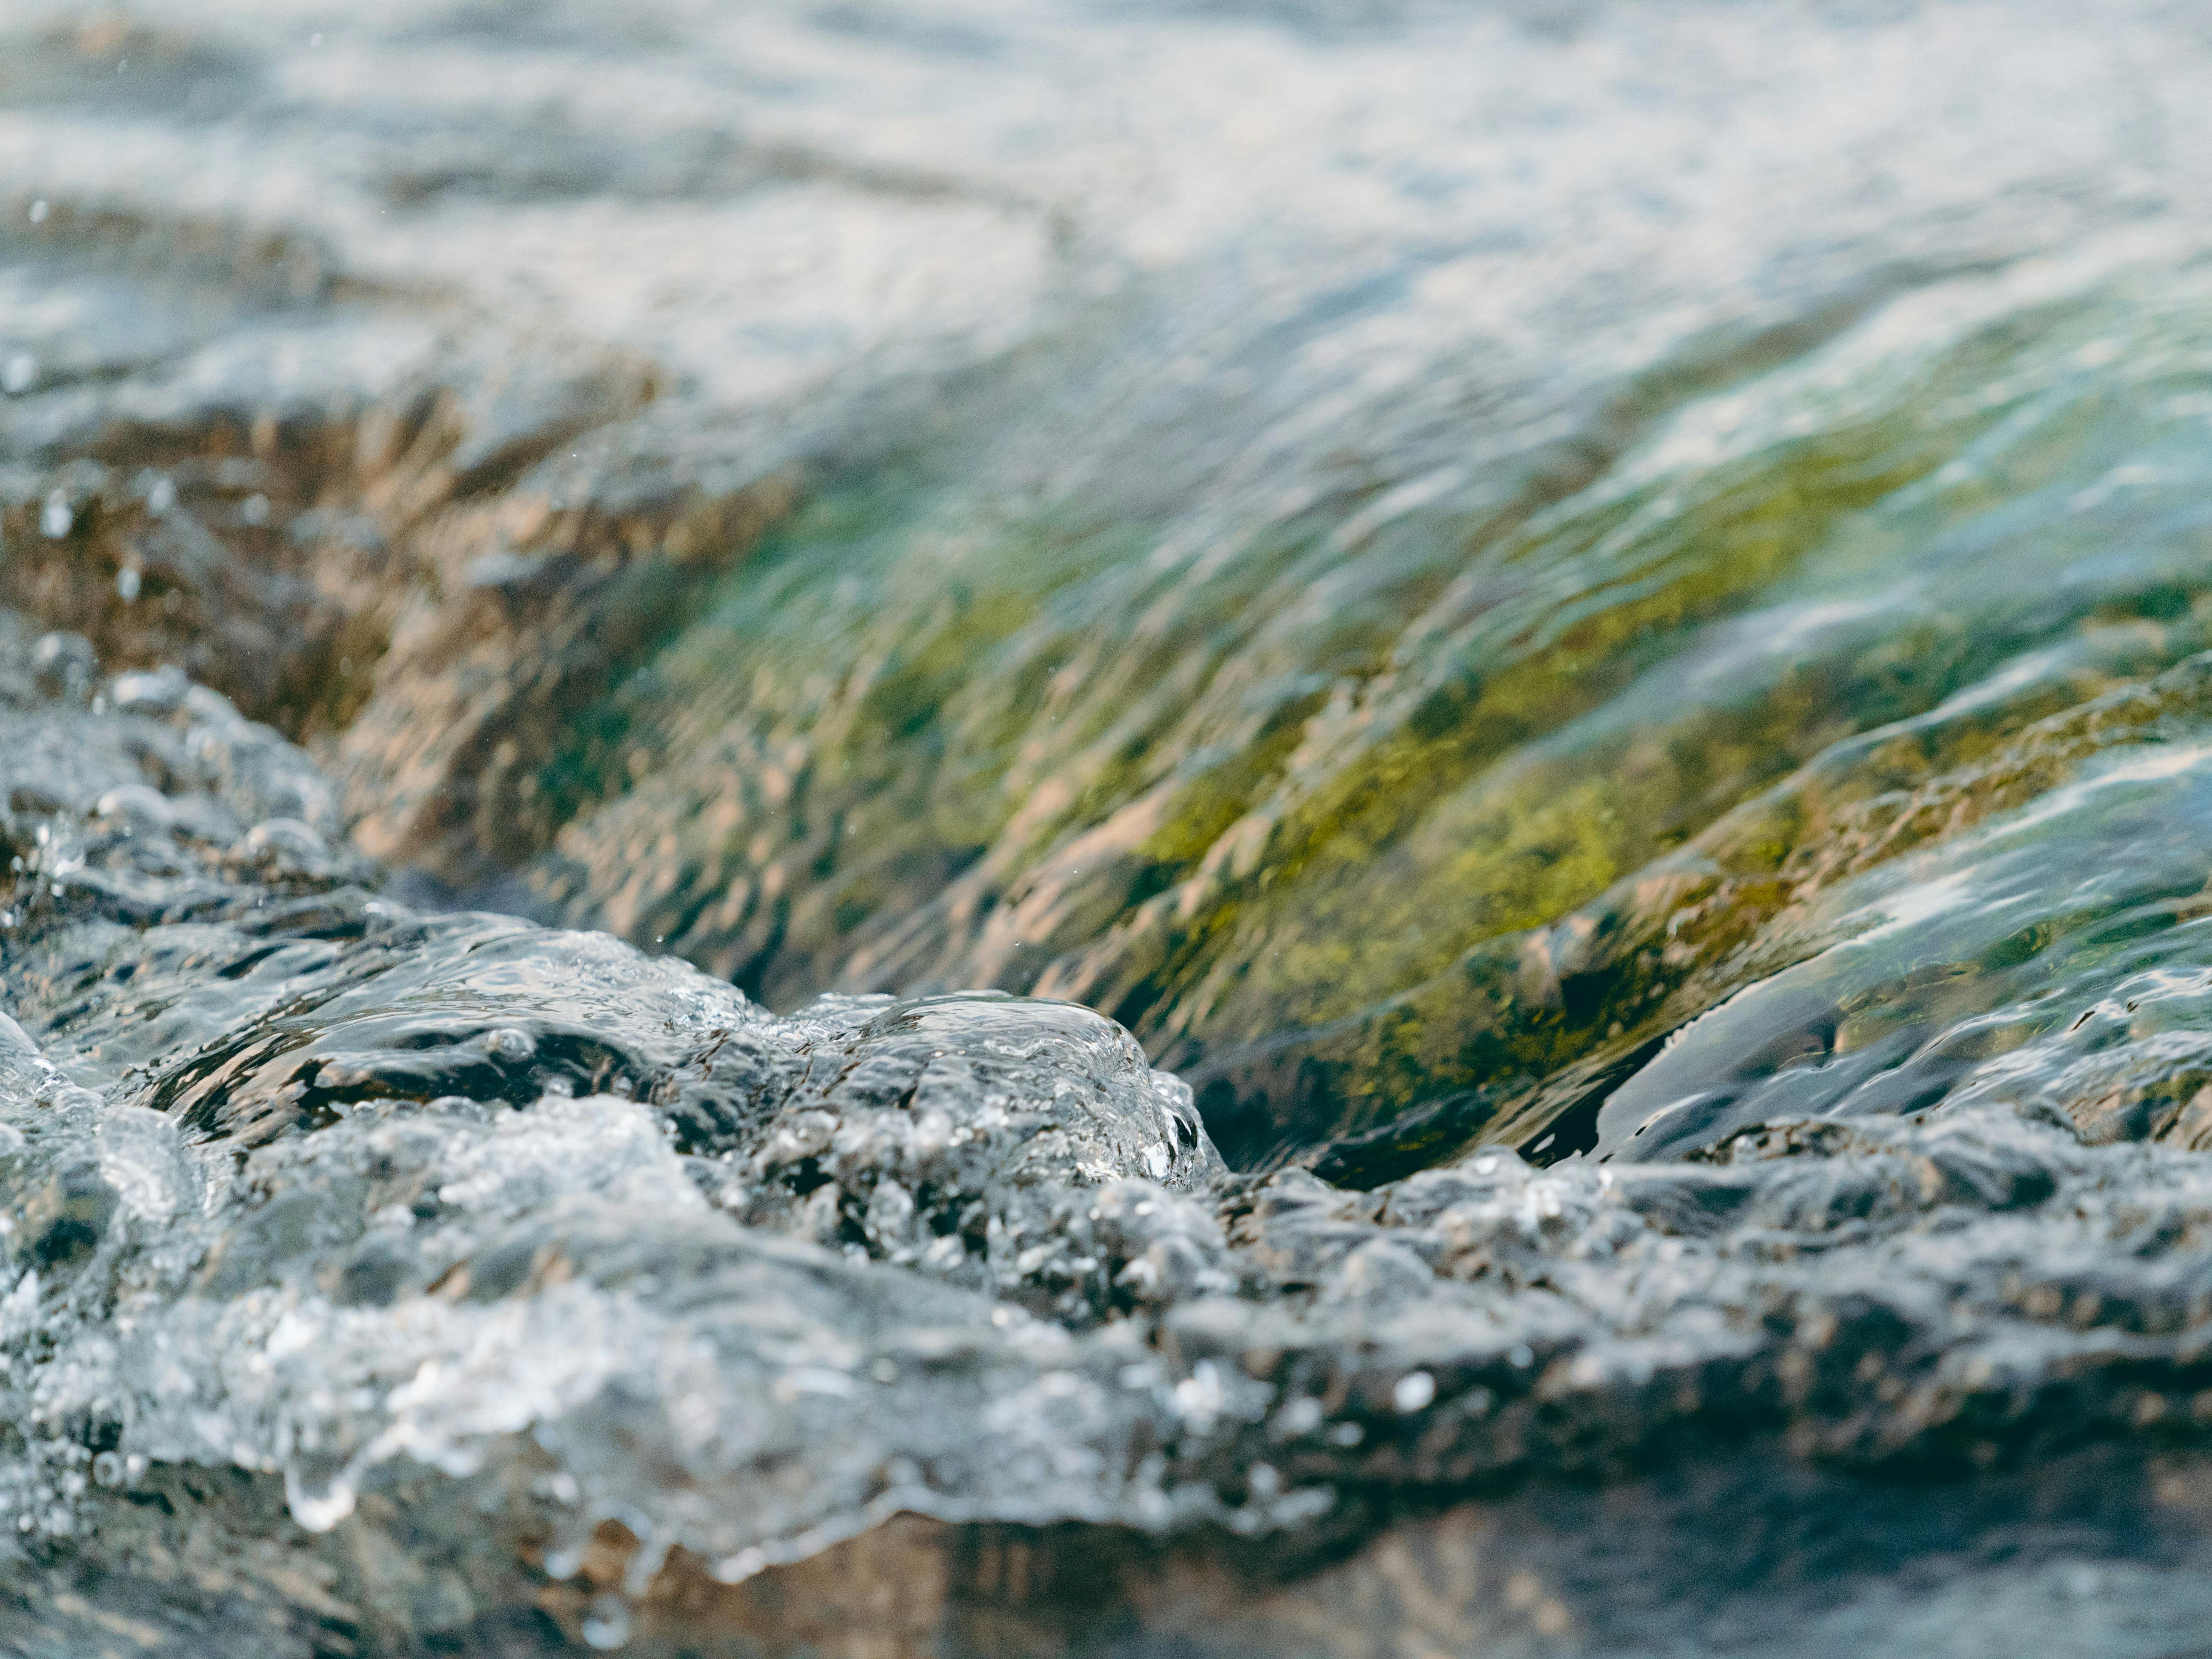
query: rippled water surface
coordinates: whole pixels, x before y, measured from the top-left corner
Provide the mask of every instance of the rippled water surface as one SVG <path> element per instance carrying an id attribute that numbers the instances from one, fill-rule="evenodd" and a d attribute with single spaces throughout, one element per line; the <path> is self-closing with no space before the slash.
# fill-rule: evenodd
<path id="1" fill-rule="evenodd" d="M 360 1650 L 473 1630 L 536 1584 L 564 1638 L 615 1643 L 668 1559 L 739 1584 L 898 1515 L 1250 1538 L 1321 1528 L 1340 1553 L 1407 1514 L 1531 1477 L 1617 1480 L 1705 1435 L 1756 1434 L 1821 1469 L 2027 1468 L 2058 1442 L 2195 1446 L 2212 1408 L 2201 1345 L 2212 1030 L 2212 23 L 2162 0 L 1192 4 L 397 3 L 346 16 L 279 0 L 92 8 L 24 0 L 0 16 L 0 826 L 15 884 L 1 918 L 1 1498 L 48 1566 L 204 1503 L 210 1534 L 322 1551 Z M 195 1571 L 152 1532 L 110 1551 L 162 1586 Z M 219 1498 L 160 1484 L 228 1468 L 283 1486 Z M 586 1565 L 610 1525 L 639 1547 L 626 1571 Z M 400 1567 L 465 1554 L 434 1594 Z"/>

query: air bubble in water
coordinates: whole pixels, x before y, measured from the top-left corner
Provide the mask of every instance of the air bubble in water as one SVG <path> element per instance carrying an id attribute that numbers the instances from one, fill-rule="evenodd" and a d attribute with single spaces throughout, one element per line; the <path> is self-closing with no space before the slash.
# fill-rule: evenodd
<path id="1" fill-rule="evenodd" d="M 267 495 L 257 493 L 248 497 L 240 507 L 240 516 L 242 522 L 250 526 L 262 526 L 268 522 L 270 512 L 270 504 Z"/>
<path id="2" fill-rule="evenodd" d="M 296 1460 L 285 1469 L 285 1490 L 288 1508 L 300 1525 L 310 1533 L 326 1533 L 353 1513 L 358 1496 L 343 1463 L 319 1469 L 310 1468 Z"/>
<path id="3" fill-rule="evenodd" d="M 94 1136 L 100 1176 L 113 1188 L 126 1210 L 155 1226 L 167 1226 L 179 1216 L 197 1211 L 200 1199 L 200 1175 L 173 1123 L 161 1112 L 132 1104 L 118 1104 L 105 1112 Z M 100 806 L 118 805 L 112 815 L 158 826 L 167 811 L 167 802 L 153 796 L 155 817 L 142 816 L 131 812 L 131 800 L 115 801 L 130 786 L 102 797 Z"/>
<path id="4" fill-rule="evenodd" d="M 30 390 L 37 381 L 39 367 L 36 357 L 30 353 L 23 352 L 10 355 L 0 367 L 0 391 L 10 395 L 19 395 Z"/>
<path id="5" fill-rule="evenodd" d="M 581 1624 L 581 1633 L 588 1644 L 599 1650 L 612 1650 L 626 1644 L 631 1633 L 631 1619 L 629 1607 L 620 1597 L 609 1592 L 595 1598 Z"/>
<path id="6" fill-rule="evenodd" d="M 526 1032 L 512 1028 L 499 1028 L 489 1033 L 486 1039 L 486 1048 L 497 1058 L 513 1062 L 526 1060 L 534 1054 L 536 1046 L 533 1038 Z"/>
<path id="7" fill-rule="evenodd" d="M 118 570 L 115 584 L 118 594 L 126 603 L 134 602 L 139 596 L 142 587 L 142 579 L 139 573 L 135 568 L 125 566 Z"/>
<path id="8" fill-rule="evenodd" d="M 49 539 L 60 539 L 69 533 L 74 524 L 74 514 L 65 493 L 58 489 L 49 493 L 42 509 L 40 523 L 42 534 Z"/>

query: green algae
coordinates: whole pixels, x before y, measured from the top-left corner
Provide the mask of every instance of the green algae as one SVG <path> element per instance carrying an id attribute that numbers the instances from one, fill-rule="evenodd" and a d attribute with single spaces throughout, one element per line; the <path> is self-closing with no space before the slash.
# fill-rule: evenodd
<path id="1" fill-rule="evenodd" d="M 977 981 L 1078 998 L 1111 1012 L 1200 1085 L 1231 1158 L 1331 1158 L 1369 1136 L 1394 1171 L 1480 1139 L 1586 1140 L 1589 1112 L 1671 1030 L 1725 993 L 1737 961 L 1822 882 L 1960 826 L 1928 802 L 1875 837 L 1863 802 L 1992 764 L 2051 781 L 2071 763 L 2013 754 L 2021 734 L 2209 643 L 2204 528 L 2173 482 L 2204 448 L 2194 399 L 2212 380 L 2212 331 L 2189 284 L 2134 278 L 2014 301 L 1978 289 L 1899 300 L 1811 343 L 1645 378 L 1599 424 L 1638 436 L 1510 509 L 1421 509 L 1348 554 L 1344 530 L 1371 491 L 1206 541 L 1169 519 L 994 498 L 916 469 L 827 489 L 725 579 L 708 605 L 594 717 L 589 801 L 525 878 L 553 913 L 683 953 L 780 1003 L 825 986 L 921 992 Z"/>

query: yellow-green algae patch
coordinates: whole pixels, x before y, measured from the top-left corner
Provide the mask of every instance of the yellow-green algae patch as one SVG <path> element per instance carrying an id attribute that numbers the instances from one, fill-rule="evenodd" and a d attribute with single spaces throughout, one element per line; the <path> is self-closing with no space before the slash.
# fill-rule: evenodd
<path id="1" fill-rule="evenodd" d="M 1204 1085 L 1232 1158 L 1295 1156 L 1405 1120 L 1420 1158 L 1480 1134 L 1522 1137 L 1601 1094 L 1692 1004 L 1720 942 L 1749 940 L 1785 911 L 1801 871 L 1834 854 L 1833 793 L 1763 793 L 1802 768 L 1888 775 L 1871 756 L 1920 749 L 1929 777 L 1992 757 L 2032 724 L 2205 645 L 2206 539 L 2169 479 L 2205 459 L 2212 323 L 2190 284 L 2131 278 L 2021 301 L 1989 288 L 1906 297 L 1810 352 L 1646 380 L 1644 407 L 1605 417 L 1643 434 L 1564 488 L 1532 483 L 1517 507 L 1420 510 L 1364 541 L 1349 531 L 1372 492 L 1218 535 L 1067 501 L 1012 505 L 908 476 L 829 491 L 726 581 L 713 608 L 609 704 L 599 799 L 525 876 L 550 908 L 685 954 L 779 1003 L 826 986 L 920 992 L 981 982 L 1079 999 L 1110 1012 Z M 1664 921 L 1668 943 L 1595 970 L 1529 964 L 1588 927 L 1611 938 L 1622 892 Z"/>

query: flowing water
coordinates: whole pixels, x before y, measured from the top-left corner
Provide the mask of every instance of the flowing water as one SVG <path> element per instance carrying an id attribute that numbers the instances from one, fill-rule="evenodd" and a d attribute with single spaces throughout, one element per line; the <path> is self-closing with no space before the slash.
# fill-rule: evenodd
<path id="1" fill-rule="evenodd" d="M 1744 1470 L 1731 1498 L 1656 1497 L 1652 1536 L 1698 1535 L 1701 1504 L 1843 1506 L 1838 1481 L 2039 1481 L 2094 1444 L 2131 1470 L 2037 1490 L 2045 1514 L 2142 1489 L 2179 1516 L 2212 1411 L 2202 1242 L 2212 1217 L 2212 25 L 2167 0 L 1164 4 L 396 3 L 351 16 L 283 0 L 91 8 L 25 0 L 0 16 L 0 770 L 14 884 L 1 924 L 0 1487 L 25 1583 L 0 1637 L 42 1655 L 117 1634 L 63 1604 L 117 1574 L 116 1619 L 271 1654 L 660 1640 L 670 1573 L 742 1587 L 905 1515 L 1267 1547 L 1301 1571 L 1538 1480 L 1633 1484 L 1674 1459 Z M 2036 1598 L 2094 1556 L 2077 1652 L 2175 1653 L 2209 1614 L 2190 1586 L 2212 1528 L 2101 1520 L 2025 1540 L 1976 1510 L 1941 1542 L 1989 1567 L 1942 1602 L 1907 1561 L 1741 1574 L 1743 1607 L 1668 1617 L 1548 1555 L 1492 1626 L 1344 1613 L 1130 1614 L 1161 1653 L 1214 1650 L 1847 1651 L 1909 1626 L 1943 1650 L 2051 1625 Z M 1635 1552 L 1628 1508 L 1559 1533 Z"/>

